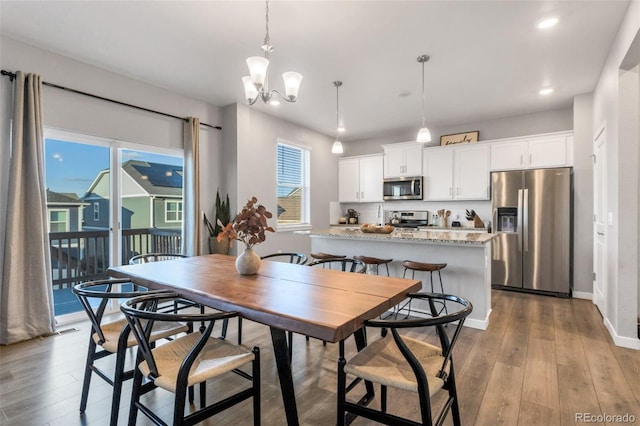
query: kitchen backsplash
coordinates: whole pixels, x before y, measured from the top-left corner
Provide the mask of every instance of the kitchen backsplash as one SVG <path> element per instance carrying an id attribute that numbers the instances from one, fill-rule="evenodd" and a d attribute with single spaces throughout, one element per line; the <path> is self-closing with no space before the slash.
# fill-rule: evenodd
<path id="1" fill-rule="evenodd" d="M 383 222 L 388 223 L 388 212 L 393 211 L 408 210 L 429 211 L 431 224 L 431 216 L 441 209 L 450 210 L 449 224 L 453 221 L 459 221 L 462 226 L 466 226 L 466 220 L 465 216 L 466 210 L 474 210 L 487 227 L 491 221 L 491 201 L 455 201 L 435 202 L 413 201 L 391 201 L 393 202 L 373 203 L 348 203 L 330 202 L 330 224 L 337 224 L 340 217 L 346 215 L 347 209 L 354 209 L 360 213 L 359 219 L 359 223 L 377 223 L 378 208 L 381 204 L 384 213 Z"/>

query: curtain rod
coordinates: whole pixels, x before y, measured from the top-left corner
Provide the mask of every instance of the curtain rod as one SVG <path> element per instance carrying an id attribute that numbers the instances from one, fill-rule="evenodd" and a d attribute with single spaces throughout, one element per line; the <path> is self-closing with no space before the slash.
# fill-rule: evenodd
<path id="1" fill-rule="evenodd" d="M 120 105 L 129 107 L 161 115 L 172 118 L 178 119 L 183 121 L 187 121 L 186 118 L 142 107 L 119 101 L 111 99 L 85 92 L 43 81 L 43 85 L 67 91 L 78 94 L 113 103 Z M 4 70 L 0 70 L 1 75 L 9 77 L 10 81 L 14 80 L 17 74 Z M 216 126 L 201 122 L 199 125 L 215 129 L 222 130 L 221 126 Z"/>

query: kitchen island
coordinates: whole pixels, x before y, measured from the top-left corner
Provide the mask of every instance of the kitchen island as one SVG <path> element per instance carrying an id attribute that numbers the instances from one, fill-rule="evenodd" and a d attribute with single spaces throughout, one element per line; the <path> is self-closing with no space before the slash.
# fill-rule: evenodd
<path id="1" fill-rule="evenodd" d="M 391 275 L 402 277 L 403 268 L 400 262 L 404 260 L 433 263 L 447 263 L 447 267 L 441 271 L 445 292 L 465 298 L 473 303 L 473 311 L 466 321 L 464 325 L 483 330 L 487 328 L 491 311 L 491 244 L 494 234 L 477 232 L 453 231 L 402 231 L 397 228 L 389 234 L 365 233 L 357 229 L 330 228 L 332 229 L 306 231 L 298 232 L 310 235 L 312 252 L 325 252 L 350 257 L 359 255 L 393 259 L 389 269 Z M 416 272 L 416 278 L 423 281 L 422 291 L 431 291 L 428 273 Z M 420 311 L 427 312 L 429 307 L 412 303 L 412 315 L 420 315 Z M 437 273 L 433 280 L 437 281 Z"/>

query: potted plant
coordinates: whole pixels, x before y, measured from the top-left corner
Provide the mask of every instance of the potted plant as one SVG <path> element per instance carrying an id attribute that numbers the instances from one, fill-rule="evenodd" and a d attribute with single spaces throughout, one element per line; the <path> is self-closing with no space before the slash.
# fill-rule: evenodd
<path id="1" fill-rule="evenodd" d="M 224 225 L 221 232 L 217 236 L 218 242 L 226 238 L 230 240 L 232 245 L 234 239 L 242 242 L 246 245 L 244 251 L 240 254 L 236 260 L 236 268 L 241 275 L 249 275 L 256 274 L 260 266 L 260 258 L 253 250 L 254 246 L 263 242 L 266 240 L 266 231 L 275 232 L 273 228 L 269 226 L 267 220 L 272 217 L 272 213 L 266 210 L 264 206 L 258 203 L 257 197 L 252 197 L 236 216 L 233 221 Z M 218 221 L 218 224 L 222 226 L 224 222 Z"/>
<path id="2" fill-rule="evenodd" d="M 226 201 L 222 201 L 218 191 L 216 195 L 215 210 L 215 218 L 213 224 L 209 221 L 205 213 L 204 220 L 210 235 L 209 240 L 209 245 L 210 253 L 215 254 L 223 254 L 227 255 L 229 253 L 230 243 L 228 238 L 224 238 L 218 241 L 217 237 L 222 231 L 223 224 L 230 223 L 230 215 L 229 198 L 227 194 Z"/>

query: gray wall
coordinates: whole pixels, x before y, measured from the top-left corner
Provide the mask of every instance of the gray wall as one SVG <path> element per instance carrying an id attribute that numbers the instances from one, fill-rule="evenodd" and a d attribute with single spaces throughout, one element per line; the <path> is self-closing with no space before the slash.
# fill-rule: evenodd
<path id="1" fill-rule="evenodd" d="M 604 321 L 616 344 L 640 348 L 640 342 L 637 335 L 638 302 L 638 275 L 637 271 L 638 233 L 632 229 L 638 226 L 638 199 L 631 194 L 637 192 L 633 186 L 638 184 L 638 129 L 627 129 L 632 111 L 626 110 L 633 107 L 626 104 L 627 98 L 621 94 L 634 84 L 629 81 L 625 81 L 629 71 L 621 71 L 620 66 L 627 61 L 638 65 L 638 35 L 640 31 L 640 1 L 634 0 L 629 5 L 627 12 L 610 51 L 595 89 L 594 98 L 592 140 L 601 127 L 606 126 L 607 180 L 606 184 L 607 202 L 606 209 L 612 220 L 605 230 L 606 240 L 606 278 L 607 304 Z M 627 218 L 636 221 L 629 229 Z M 629 259 L 627 253 L 637 254 L 634 258 Z M 630 63 L 626 63 L 626 69 L 631 70 Z"/>
<path id="2" fill-rule="evenodd" d="M 253 195 L 270 211 L 275 213 L 277 204 L 276 185 L 276 145 L 279 139 L 311 149 L 310 179 L 311 189 L 311 225 L 315 228 L 327 228 L 329 224 L 329 202 L 337 199 L 337 160 L 331 153 L 333 138 L 260 112 L 245 105 L 234 104 L 223 109 L 223 122 L 237 120 L 233 135 L 224 132 L 225 171 L 226 187 L 231 197 L 232 217 Z M 262 255 L 280 250 L 285 251 L 295 251 L 308 254 L 310 250 L 310 240 L 308 236 L 279 231 L 268 235 L 266 242 L 256 247 L 258 254 Z M 271 224 L 275 229 L 275 218 Z"/>
<path id="3" fill-rule="evenodd" d="M 439 145 L 440 136 L 444 135 L 479 130 L 479 141 L 484 141 L 505 138 L 569 130 L 573 129 L 573 111 L 571 107 L 547 111 L 537 113 L 501 118 L 487 121 L 446 126 L 428 123 L 432 136 L 432 142 L 424 145 Z M 343 142 L 345 150 L 344 156 L 364 155 L 382 152 L 380 145 L 415 140 L 419 124 L 417 122 L 415 128 L 392 131 L 374 138 L 353 141 Z"/>
<path id="4" fill-rule="evenodd" d="M 199 117 L 201 122 L 218 125 L 221 119 L 219 108 L 198 100 L 188 98 L 160 88 L 132 79 L 4 37 L 0 37 L 0 67 L 6 70 L 40 74 L 44 81 L 60 85 L 182 117 L 194 116 Z M 43 90 L 43 117 L 45 126 L 154 147 L 182 149 L 182 121 L 130 108 L 45 86 Z M 221 136 L 219 131 L 202 127 L 200 135 L 202 163 L 201 207 L 209 213 L 212 211 L 219 180 L 220 144 Z M 0 155 L 0 199 L 5 199 L 8 174 L 9 125 L 11 114 L 11 98 L 12 83 L 5 76 L 0 81 L 0 133 L 2 140 Z M 4 212 L 0 208 L 0 218 L 4 224 Z"/>

